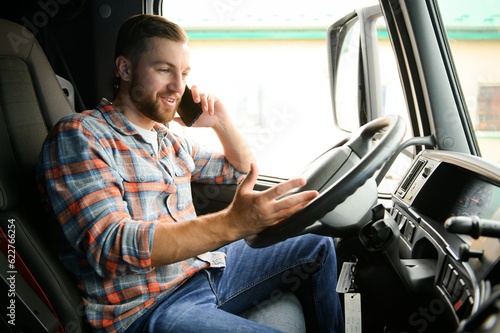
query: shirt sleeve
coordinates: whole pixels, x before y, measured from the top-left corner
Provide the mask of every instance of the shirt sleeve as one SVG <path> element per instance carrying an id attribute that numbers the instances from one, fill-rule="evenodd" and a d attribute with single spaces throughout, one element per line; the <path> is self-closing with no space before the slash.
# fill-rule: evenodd
<path id="1" fill-rule="evenodd" d="M 187 138 L 179 138 L 193 159 L 195 167 L 192 173 L 192 181 L 203 183 L 226 184 L 232 184 L 241 182 L 244 178 L 246 174 L 239 171 L 229 163 L 222 152 L 214 151 L 205 146 Z"/>
<path id="2" fill-rule="evenodd" d="M 132 273 L 145 273 L 151 271 L 151 252 L 155 225 L 154 221 L 147 222 L 133 220 L 123 199 L 123 189 L 120 184 L 119 175 L 110 166 L 109 152 L 102 147 L 101 142 L 107 138 L 99 137 L 89 131 L 77 117 L 58 123 L 44 144 L 38 166 L 37 176 L 42 193 L 62 228 L 64 236 L 71 247 L 84 255 L 97 274 L 103 277 L 113 277 Z"/>

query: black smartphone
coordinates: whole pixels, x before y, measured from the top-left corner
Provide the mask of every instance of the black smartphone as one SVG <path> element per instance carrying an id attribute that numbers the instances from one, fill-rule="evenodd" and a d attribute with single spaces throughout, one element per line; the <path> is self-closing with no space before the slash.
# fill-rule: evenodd
<path id="1" fill-rule="evenodd" d="M 193 99 L 191 89 L 186 85 L 185 91 L 182 97 L 177 111 L 182 120 L 186 126 L 191 127 L 196 121 L 203 112 L 202 110 L 201 103 L 195 103 Z"/>

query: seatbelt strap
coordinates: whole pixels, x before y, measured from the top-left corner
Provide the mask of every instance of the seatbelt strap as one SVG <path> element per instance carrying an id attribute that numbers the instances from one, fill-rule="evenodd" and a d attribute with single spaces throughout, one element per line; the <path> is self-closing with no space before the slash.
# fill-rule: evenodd
<path id="1" fill-rule="evenodd" d="M 12 258 L 13 255 L 15 259 L 14 264 L 15 268 L 21 275 L 34 291 L 50 310 L 55 316 L 59 323 L 60 327 L 58 332 L 64 333 L 65 331 L 53 307 L 45 293 L 32 274 L 18 252 L 17 252 L 15 247 L 15 243 L 11 243 L 10 239 L 15 241 L 15 234 L 8 234 L 14 237 L 9 237 L 5 234 L 4 230 L 0 226 L 0 248 L 7 258 Z M 14 225 L 15 221 L 14 219 L 9 219 L 8 223 Z"/>

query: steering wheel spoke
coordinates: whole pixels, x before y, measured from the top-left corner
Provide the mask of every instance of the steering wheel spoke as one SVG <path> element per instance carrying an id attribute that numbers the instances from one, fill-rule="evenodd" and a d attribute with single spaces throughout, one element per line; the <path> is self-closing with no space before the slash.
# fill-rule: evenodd
<path id="1" fill-rule="evenodd" d="M 358 232 L 371 216 L 371 210 L 377 198 L 377 187 L 374 175 L 397 150 L 404 137 L 405 129 L 405 124 L 400 116 L 390 115 L 369 122 L 355 131 L 347 141 L 342 141 L 316 159 L 303 171 L 302 176 L 307 179 L 307 184 L 299 190 L 317 189 L 321 194 L 296 213 L 280 223 L 246 239 L 247 244 L 256 248 L 268 246 L 282 241 L 288 238 L 310 232 L 314 233 L 318 230 L 331 232 L 330 236 L 339 237 L 347 237 Z M 381 136 L 376 145 L 373 144 L 374 138 Z M 318 223 L 324 225 L 321 228 Z"/>

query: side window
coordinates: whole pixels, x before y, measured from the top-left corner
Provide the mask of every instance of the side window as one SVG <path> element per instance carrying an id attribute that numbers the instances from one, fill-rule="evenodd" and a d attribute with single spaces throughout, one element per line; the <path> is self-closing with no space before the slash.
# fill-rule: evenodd
<path id="1" fill-rule="evenodd" d="M 402 88 L 398 70 L 394 53 L 388 35 L 384 18 L 382 17 L 377 20 L 377 28 L 378 51 L 379 53 L 378 58 L 380 62 L 380 75 L 382 91 L 382 106 L 384 114 L 395 114 L 399 115 L 405 119 L 407 124 L 407 130 L 406 137 L 408 138 L 412 136 L 412 134 L 405 99 Z"/>
<path id="2" fill-rule="evenodd" d="M 387 115 L 392 114 L 401 116 L 406 122 L 406 129 L 405 140 L 413 136 L 405 99 L 401 83 L 394 53 L 387 32 L 385 21 L 382 16 L 377 21 L 378 58 L 380 62 L 380 73 L 383 113 Z M 414 147 L 409 147 L 399 155 L 385 177 L 379 187 L 379 193 L 389 194 L 393 192 L 396 188 L 399 182 L 407 171 L 413 158 L 414 152 Z"/>
<path id="3" fill-rule="evenodd" d="M 356 0 L 339 4 L 324 0 L 317 0 L 310 2 L 299 2 L 254 0 L 250 2 L 238 1 L 212 1 L 198 0 L 170 1 L 164 0 L 163 15 L 182 26 L 187 31 L 190 41 L 192 71 L 188 79 L 188 85 L 197 84 L 203 91 L 213 92 L 223 101 L 235 122 L 256 155 L 261 175 L 285 178 L 292 177 L 317 156 L 343 138 L 347 134 L 334 126 L 329 78 L 326 33 L 327 27 L 346 13 L 357 7 L 377 3 L 377 0 Z M 181 128 L 172 124 L 172 128 L 198 138 L 208 144 L 214 145 L 218 142 L 211 130 Z"/>

